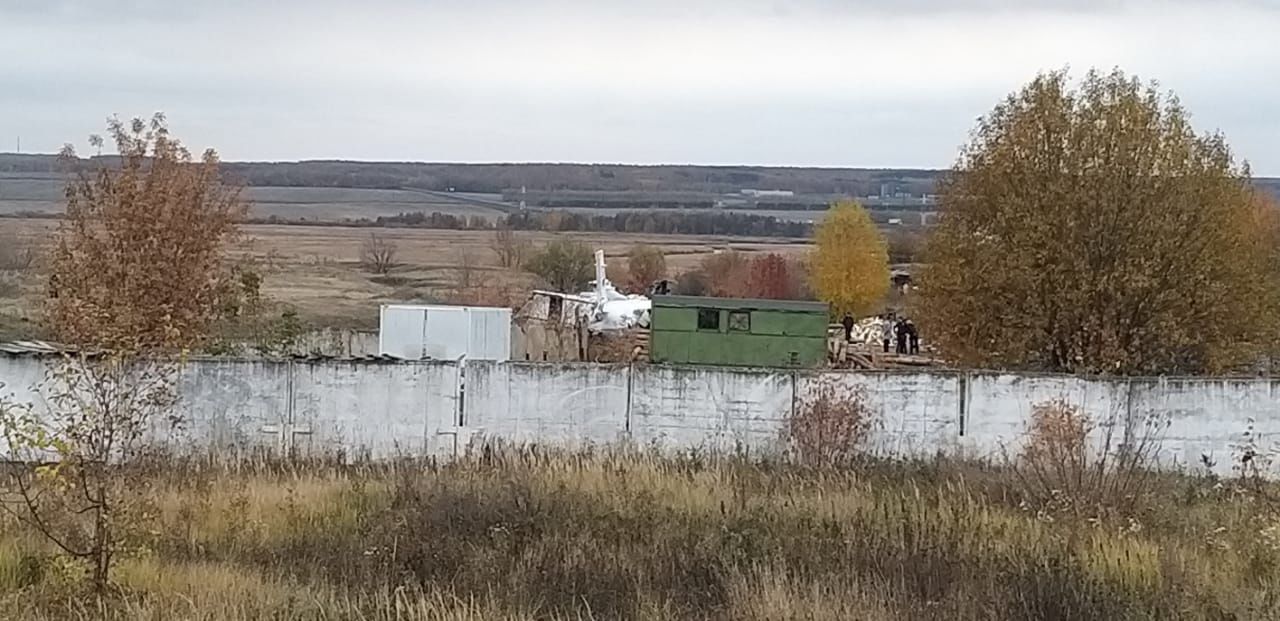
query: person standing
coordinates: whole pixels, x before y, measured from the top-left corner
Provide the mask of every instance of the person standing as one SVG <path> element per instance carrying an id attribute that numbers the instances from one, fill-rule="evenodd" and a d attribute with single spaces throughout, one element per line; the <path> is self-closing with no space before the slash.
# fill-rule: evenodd
<path id="1" fill-rule="evenodd" d="M 852 330 L 855 324 L 853 317 L 849 314 L 845 314 L 841 322 L 844 330 L 844 334 L 845 342 L 848 343 L 852 341 Z"/>
<path id="2" fill-rule="evenodd" d="M 907 348 L 908 336 L 905 322 L 899 318 L 894 327 L 894 331 L 896 338 L 896 353 L 901 354 L 907 354 Z"/>
<path id="3" fill-rule="evenodd" d="M 919 337 L 918 328 L 909 318 L 905 323 L 909 344 L 909 353 L 912 355 L 919 355 Z"/>
<path id="4" fill-rule="evenodd" d="M 890 345 L 894 335 L 894 320 L 892 314 L 886 314 L 881 317 L 880 328 L 884 354 L 890 352 Z"/>

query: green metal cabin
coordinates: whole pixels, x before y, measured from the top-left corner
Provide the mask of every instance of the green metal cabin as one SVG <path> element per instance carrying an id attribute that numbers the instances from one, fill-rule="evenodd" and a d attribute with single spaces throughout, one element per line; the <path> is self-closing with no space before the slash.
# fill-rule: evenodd
<path id="1" fill-rule="evenodd" d="M 677 296 L 654 296 L 652 300 L 650 357 L 653 362 L 766 367 L 818 367 L 826 363 L 829 311 L 827 303 L 790 301 Z"/>

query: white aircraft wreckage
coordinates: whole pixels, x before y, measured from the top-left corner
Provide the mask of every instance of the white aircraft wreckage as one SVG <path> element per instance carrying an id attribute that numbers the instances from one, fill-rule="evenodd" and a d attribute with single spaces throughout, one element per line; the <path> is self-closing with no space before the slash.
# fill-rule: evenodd
<path id="1" fill-rule="evenodd" d="M 531 302 L 539 308 L 533 313 L 549 320 L 558 320 L 568 325 L 576 325 L 584 321 L 589 332 L 597 333 L 649 327 L 651 302 L 647 296 L 622 294 L 605 276 L 604 252 L 598 249 L 595 253 L 595 278 L 592 282 L 593 289 L 577 294 L 573 294 L 542 290 L 535 290 Z"/>

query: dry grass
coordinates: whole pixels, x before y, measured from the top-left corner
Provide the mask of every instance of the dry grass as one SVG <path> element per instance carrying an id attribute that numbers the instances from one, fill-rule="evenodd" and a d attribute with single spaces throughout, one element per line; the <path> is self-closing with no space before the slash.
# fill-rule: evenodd
<path id="1" fill-rule="evenodd" d="M 552 454 L 527 451 L 483 455 L 445 466 L 412 463 L 345 467 L 322 464 L 230 468 L 178 462 L 151 465 L 146 492 L 154 510 L 116 574 L 119 595 L 103 603 L 81 597 L 82 573 L 11 522 L 0 525 L 0 608 L 19 621 L 67 619 L 621 619 L 711 618 L 716 619 L 1269 619 L 1280 613 L 1280 546 L 1272 545 L 1280 514 L 1263 496 L 1242 492 L 1229 483 L 1173 476 L 1158 478 L 1159 491 L 1122 518 L 1037 513 L 1023 508 L 1016 476 L 1001 468 L 956 462 L 902 463 L 862 461 L 856 469 L 816 468 L 691 454 L 673 458 L 618 452 Z"/>

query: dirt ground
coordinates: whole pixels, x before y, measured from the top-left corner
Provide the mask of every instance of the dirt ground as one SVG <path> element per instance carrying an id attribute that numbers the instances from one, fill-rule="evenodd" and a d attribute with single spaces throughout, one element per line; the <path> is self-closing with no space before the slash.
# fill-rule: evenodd
<path id="1" fill-rule="evenodd" d="M 375 229 L 332 226 L 252 225 L 244 227 L 245 238 L 232 252 L 236 258 L 251 256 L 265 276 L 264 290 L 270 297 L 293 306 L 304 320 L 315 326 L 376 328 L 379 304 L 397 302 L 519 303 L 538 282 L 530 273 L 499 266 L 491 232 L 414 229 Z M 808 245 L 784 240 L 735 237 L 599 233 L 560 233 L 604 251 L 612 273 L 625 265 L 627 251 L 639 242 L 659 246 L 665 251 L 670 272 L 675 275 L 697 264 L 704 255 L 729 248 L 746 252 L 772 252 L 797 256 L 807 251 Z M 37 269 L 20 272 L 0 272 L 0 340 L 32 333 L 43 280 Z M 0 243 L 46 244 L 58 222 L 45 219 L 0 218 Z M 396 245 L 396 266 L 386 275 L 374 274 L 360 266 L 361 245 L 374 233 Z M 535 248 L 557 237 L 553 233 L 520 232 Z M 470 293 L 460 295 L 460 287 Z"/>

